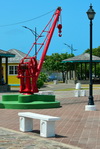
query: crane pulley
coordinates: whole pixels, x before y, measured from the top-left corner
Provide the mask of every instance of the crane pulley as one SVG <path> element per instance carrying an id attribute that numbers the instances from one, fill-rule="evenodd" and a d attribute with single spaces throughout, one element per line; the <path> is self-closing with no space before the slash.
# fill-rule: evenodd
<path id="1" fill-rule="evenodd" d="M 61 7 L 58 7 L 50 20 L 44 29 L 41 33 L 37 38 L 35 42 L 34 42 L 27 55 L 23 58 L 19 64 L 18 69 L 18 76 L 17 76 L 20 80 L 20 93 L 27 94 L 32 94 L 36 92 L 38 92 L 37 83 L 38 77 L 42 68 L 42 65 L 46 55 L 48 48 L 50 44 L 51 39 L 54 32 L 54 30 L 56 26 L 56 24 L 58 29 L 58 33 L 59 37 L 63 36 L 61 34 L 62 24 L 59 24 L 57 26 L 57 21 L 58 22 L 61 11 Z M 37 53 L 38 55 L 38 51 L 39 52 L 41 48 L 43 48 L 43 52 L 39 62 L 37 62 L 36 57 L 37 56 L 29 57 L 29 54 L 33 48 L 36 43 L 39 47 Z M 41 43 L 38 42 L 43 33 L 46 33 L 46 37 L 45 37 L 43 42 Z M 47 28 L 47 27 L 49 27 L 48 31 Z"/>

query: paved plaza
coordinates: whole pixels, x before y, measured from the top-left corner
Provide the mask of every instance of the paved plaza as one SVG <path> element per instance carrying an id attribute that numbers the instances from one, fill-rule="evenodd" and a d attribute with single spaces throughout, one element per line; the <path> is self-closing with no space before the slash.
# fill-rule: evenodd
<path id="1" fill-rule="evenodd" d="M 87 105 L 88 101 L 88 89 L 86 92 L 86 96 L 84 97 L 74 97 L 74 90 L 72 91 L 55 91 L 55 88 L 59 89 L 62 88 L 67 88 L 65 84 L 58 84 L 54 85 L 49 85 L 49 86 L 42 89 L 43 90 L 54 90 L 55 96 L 56 94 L 56 99 L 60 101 L 61 103 L 61 107 L 59 108 L 47 109 L 33 109 L 29 110 L 9 109 L 0 109 L 0 149 L 100 149 L 100 89 L 99 87 L 93 90 L 94 101 L 96 106 L 97 106 L 97 111 L 85 111 L 85 105 Z M 19 121 L 18 112 L 25 112 L 23 111 L 28 112 L 40 113 L 42 114 L 54 116 L 61 117 L 61 120 L 56 122 L 56 136 L 52 138 L 44 138 L 40 137 L 39 132 L 39 120 L 34 120 L 34 130 L 31 132 L 23 133 L 19 131 Z M 13 94 L 18 93 L 18 92 L 14 90 L 11 92 L 7 94 Z M 2 95 L 6 93 L 0 93 L 0 100 Z M 72 87 L 75 88 L 75 86 Z"/>

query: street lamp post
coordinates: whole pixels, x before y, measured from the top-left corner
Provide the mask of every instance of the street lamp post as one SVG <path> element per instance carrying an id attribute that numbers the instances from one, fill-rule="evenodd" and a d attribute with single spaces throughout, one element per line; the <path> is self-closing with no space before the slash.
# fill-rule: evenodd
<path id="1" fill-rule="evenodd" d="M 70 48 L 71 52 L 72 55 L 74 50 L 75 51 L 78 49 L 74 49 L 72 43 L 71 46 L 66 43 L 63 44 Z"/>
<path id="2" fill-rule="evenodd" d="M 91 4 L 90 3 L 90 7 L 88 11 L 86 12 L 88 17 L 90 21 L 90 64 L 89 79 L 89 95 L 88 100 L 89 98 L 88 103 L 88 105 L 86 105 L 85 110 L 88 111 L 92 111 L 96 110 L 96 106 L 94 105 L 93 94 L 93 89 L 92 74 L 92 20 L 93 20 L 96 13 L 95 12 L 93 9 Z"/>
<path id="3" fill-rule="evenodd" d="M 35 31 L 25 26 L 22 26 L 25 28 L 30 30 L 35 37 L 35 57 L 37 54 L 37 48 L 36 39 L 39 35 L 38 36 L 36 28 L 35 26 Z"/>

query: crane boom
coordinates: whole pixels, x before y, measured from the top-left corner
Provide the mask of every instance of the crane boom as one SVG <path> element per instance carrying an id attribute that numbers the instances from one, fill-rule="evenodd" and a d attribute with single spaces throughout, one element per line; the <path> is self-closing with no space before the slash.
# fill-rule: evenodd
<path id="1" fill-rule="evenodd" d="M 38 92 L 37 83 L 37 82 L 40 72 L 42 68 L 43 63 L 51 40 L 54 32 L 54 30 L 56 26 L 56 24 L 59 30 L 59 35 L 61 38 L 61 33 L 62 25 L 60 24 L 57 25 L 57 21 L 58 22 L 61 11 L 61 7 L 58 7 L 55 12 L 53 16 L 42 32 L 37 38 L 35 42 L 33 44 L 31 48 L 26 56 L 26 57 L 23 58 L 19 64 L 18 69 L 18 76 L 17 76 L 20 80 L 20 92 L 26 94 L 32 94 L 36 92 Z M 39 63 L 37 63 L 36 56 L 32 57 L 28 57 L 28 55 L 34 46 L 35 44 L 40 45 L 40 49 L 39 47 L 38 51 L 44 46 L 43 52 L 41 57 Z M 46 37 L 43 42 L 44 43 L 39 43 L 37 42 L 41 36 L 45 31 L 47 33 Z M 48 31 L 46 31 L 46 30 L 49 25 L 50 27 Z M 52 25 L 51 22 L 51 20 L 52 21 Z M 51 24 L 51 27 L 50 25 Z"/>
<path id="2" fill-rule="evenodd" d="M 44 50 L 41 57 L 38 67 L 38 71 L 39 70 L 37 74 L 37 79 L 38 77 L 38 76 L 41 70 L 43 62 L 45 58 L 48 48 L 50 44 L 51 38 L 52 38 L 55 27 L 60 15 L 61 9 L 59 6 L 55 13 L 55 16 L 54 21 L 49 31 L 47 36 L 47 40 L 46 44 L 44 48 Z"/>

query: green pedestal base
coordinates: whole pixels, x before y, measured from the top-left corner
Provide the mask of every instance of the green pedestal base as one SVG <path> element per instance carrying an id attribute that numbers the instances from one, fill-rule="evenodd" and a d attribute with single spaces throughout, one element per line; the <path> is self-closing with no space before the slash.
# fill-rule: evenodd
<path id="1" fill-rule="evenodd" d="M 60 107 L 60 103 L 59 101 L 55 101 L 55 96 L 53 95 L 40 95 L 36 94 L 30 95 L 14 94 L 16 95 L 2 95 L 2 101 L 0 103 L 0 108 L 9 109 L 43 109 L 54 108 L 58 108 Z"/>

